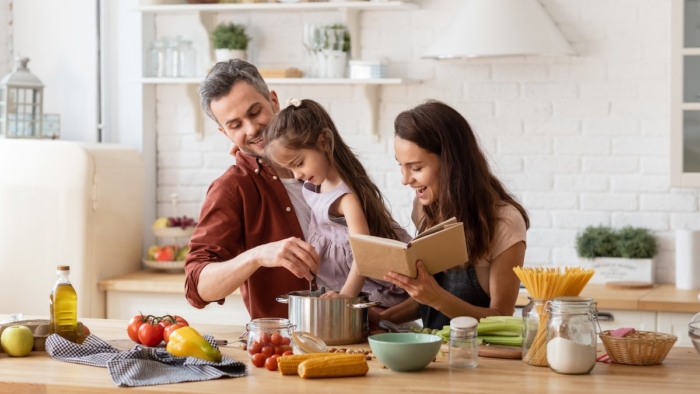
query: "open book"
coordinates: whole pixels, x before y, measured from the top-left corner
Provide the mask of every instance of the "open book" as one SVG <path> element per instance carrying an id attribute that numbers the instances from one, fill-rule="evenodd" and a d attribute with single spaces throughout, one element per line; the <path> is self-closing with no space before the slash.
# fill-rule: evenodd
<path id="1" fill-rule="evenodd" d="M 350 235 L 350 242 L 357 268 L 360 275 L 380 279 L 390 270 L 413 278 L 417 277 L 416 261 L 421 260 L 428 271 L 431 275 L 468 262 L 468 258 L 463 223 L 457 222 L 454 217 L 424 231 L 407 244 L 400 241 L 367 235 Z"/>

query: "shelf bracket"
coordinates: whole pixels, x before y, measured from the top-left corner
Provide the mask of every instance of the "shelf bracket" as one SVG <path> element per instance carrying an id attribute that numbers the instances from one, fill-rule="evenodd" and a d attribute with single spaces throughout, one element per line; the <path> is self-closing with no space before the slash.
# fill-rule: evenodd
<path id="1" fill-rule="evenodd" d="M 200 97 L 198 91 L 198 84 L 187 84 L 186 87 L 188 99 L 189 99 L 192 107 L 193 125 L 193 130 L 195 131 L 197 140 L 203 140 L 204 134 L 204 118 L 203 111 L 200 105 Z"/>
<path id="2" fill-rule="evenodd" d="M 362 86 L 366 106 L 368 111 L 370 124 L 369 125 L 370 133 L 373 142 L 378 142 L 380 138 L 379 121 L 378 116 L 379 118 L 379 86 L 374 84 L 367 84 Z"/>

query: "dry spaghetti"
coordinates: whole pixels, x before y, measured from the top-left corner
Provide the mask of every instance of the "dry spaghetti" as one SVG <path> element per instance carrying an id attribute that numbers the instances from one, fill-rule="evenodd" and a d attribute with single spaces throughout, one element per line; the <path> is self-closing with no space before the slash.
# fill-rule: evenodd
<path id="1" fill-rule="evenodd" d="M 515 267 L 514 271 L 528 291 L 532 298 L 547 300 L 562 296 L 578 296 L 595 272 L 594 270 L 577 267 L 564 267 L 563 273 L 560 267 L 553 268 L 533 267 Z M 542 366 L 547 366 L 546 347 L 546 326 L 549 315 L 544 309 L 544 303 L 536 306 L 539 318 L 539 323 L 534 341 L 528 351 L 523 357 L 523 361 L 531 365 Z"/>

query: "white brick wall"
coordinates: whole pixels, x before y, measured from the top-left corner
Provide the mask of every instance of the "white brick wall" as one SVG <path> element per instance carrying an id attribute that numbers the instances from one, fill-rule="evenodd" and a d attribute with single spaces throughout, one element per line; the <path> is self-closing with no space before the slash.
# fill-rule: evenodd
<path id="1" fill-rule="evenodd" d="M 346 86 L 320 86 L 274 87 L 283 103 L 290 97 L 311 97 L 326 105 L 348 143 L 355 148 L 374 179 L 390 201 L 394 215 L 401 224 L 408 224 L 411 205 L 411 191 L 400 184 L 400 175 L 393 156 L 393 119 L 399 112 L 428 98 L 440 99 L 455 107 L 470 121 L 499 178 L 523 201 L 531 220 L 526 258 L 527 265 L 552 265 L 575 264 L 577 257 L 574 247 L 576 234 L 588 225 L 645 226 L 661 236 L 663 253 L 659 253 L 657 280 L 672 283 L 674 266 L 673 231 L 677 228 L 700 228 L 699 191 L 669 188 L 669 41 L 671 0 L 539 0 L 578 52 L 578 57 L 516 57 L 442 62 L 420 59 L 420 55 L 455 14 L 462 0 L 416 0 L 421 8 L 413 11 L 363 13 L 361 40 L 363 56 L 383 56 L 389 60 L 392 75 L 422 81 L 417 84 L 381 87 L 380 140 L 374 143 L 367 135 L 366 111 L 360 89 Z M 158 86 L 158 212 L 170 215 L 169 193 L 177 192 L 181 198 L 180 213 L 195 217 L 207 187 L 233 161 L 226 153 L 230 144 L 208 120 L 205 139 L 199 142 L 193 134 L 193 110 L 183 86 Z M 226 15 L 222 20 L 235 20 L 255 27 L 250 60 L 262 67 L 303 66 L 306 56 L 299 37 L 302 22 L 341 22 L 339 12 Z M 177 31 L 180 18 L 164 16 L 158 18 L 158 35 Z M 268 26 L 284 27 L 281 32 Z M 0 28 L 0 45 L 4 36 Z"/>

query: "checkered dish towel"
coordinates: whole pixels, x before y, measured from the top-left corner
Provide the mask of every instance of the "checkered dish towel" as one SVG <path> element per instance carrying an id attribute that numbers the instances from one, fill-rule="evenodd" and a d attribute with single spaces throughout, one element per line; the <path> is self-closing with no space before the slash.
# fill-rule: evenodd
<path id="1" fill-rule="evenodd" d="M 73 343 L 56 334 L 51 334 L 46 341 L 46 351 L 52 358 L 63 361 L 101 367 L 106 367 L 115 385 L 130 387 L 177 383 L 191 381 L 201 381 L 225 377 L 241 377 L 247 375 L 247 365 L 224 356 L 221 362 L 216 363 L 192 357 L 174 357 L 163 348 L 153 348 L 136 345 L 131 350 L 119 351 L 103 340 L 93 335 L 89 335 L 81 345 Z M 215 347 L 214 338 L 208 335 L 203 336 Z"/>

